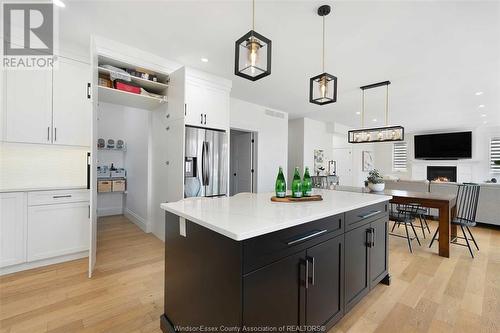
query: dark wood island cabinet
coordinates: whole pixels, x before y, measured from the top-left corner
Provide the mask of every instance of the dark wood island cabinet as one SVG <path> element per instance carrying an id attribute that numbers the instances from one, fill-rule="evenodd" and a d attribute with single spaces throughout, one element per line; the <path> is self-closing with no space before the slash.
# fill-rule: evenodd
<path id="1" fill-rule="evenodd" d="M 331 327 L 372 289 L 380 282 L 388 285 L 390 281 L 388 269 L 388 202 L 384 201 L 342 213 L 239 241 L 230 238 L 170 212 L 166 211 L 165 268 L 165 306 L 161 321 L 162 332 L 193 331 L 222 331 L 227 330 L 254 331 L 296 331 L 298 327 L 306 327 L 310 330 L 323 331 Z"/>

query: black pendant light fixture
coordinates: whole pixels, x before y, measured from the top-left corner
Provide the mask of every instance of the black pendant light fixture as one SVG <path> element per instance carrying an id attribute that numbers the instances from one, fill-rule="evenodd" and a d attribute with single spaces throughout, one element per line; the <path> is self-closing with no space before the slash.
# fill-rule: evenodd
<path id="1" fill-rule="evenodd" d="M 336 102 L 337 98 L 337 77 L 325 72 L 325 16 L 329 14 L 332 8 L 328 5 L 324 5 L 319 7 L 317 12 L 319 16 L 323 17 L 323 33 L 322 60 L 322 69 L 323 73 L 311 78 L 310 80 L 310 84 L 309 101 L 314 104 L 323 105 Z"/>
<path id="2" fill-rule="evenodd" d="M 271 74 L 271 53 L 272 41 L 255 31 L 255 0 L 252 0 L 252 30 L 250 31 L 235 42 L 235 75 L 239 76 L 252 81 L 255 81 Z"/>
<path id="3" fill-rule="evenodd" d="M 404 141 L 404 128 L 401 126 L 388 126 L 388 107 L 389 89 L 390 81 L 384 81 L 360 87 L 362 91 L 362 96 L 361 129 L 353 130 L 348 131 L 348 142 L 352 143 L 388 142 Z M 371 128 L 364 128 L 365 102 L 365 90 L 376 88 L 386 86 L 385 121 L 385 127 Z"/>

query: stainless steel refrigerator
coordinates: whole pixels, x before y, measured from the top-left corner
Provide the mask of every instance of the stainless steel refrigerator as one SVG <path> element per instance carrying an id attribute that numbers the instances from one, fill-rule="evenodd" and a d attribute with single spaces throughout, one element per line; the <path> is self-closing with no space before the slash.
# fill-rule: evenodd
<path id="1" fill-rule="evenodd" d="M 196 197 L 203 196 L 207 197 L 224 196 L 227 194 L 228 179 L 228 148 L 227 135 L 225 131 L 215 130 L 186 126 L 185 137 L 185 162 L 184 169 L 185 197 Z"/>

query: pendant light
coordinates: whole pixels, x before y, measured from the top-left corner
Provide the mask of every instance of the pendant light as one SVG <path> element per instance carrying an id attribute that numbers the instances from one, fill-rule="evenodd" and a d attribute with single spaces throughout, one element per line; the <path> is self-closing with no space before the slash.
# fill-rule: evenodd
<path id="1" fill-rule="evenodd" d="M 404 141 L 404 128 L 401 126 L 388 126 L 388 102 L 390 81 L 385 81 L 360 87 L 362 91 L 362 112 L 361 117 L 362 123 L 361 125 L 362 129 L 348 131 L 348 142 L 351 143 L 385 142 Z M 375 88 L 385 86 L 386 90 L 385 117 L 385 127 L 373 128 L 364 128 L 365 100 L 365 90 Z"/>
<path id="2" fill-rule="evenodd" d="M 255 31 L 255 0 L 252 0 L 252 30 L 250 31 L 235 42 L 235 75 L 239 76 L 252 81 L 255 81 L 271 74 L 271 52 L 272 42 L 268 39 Z"/>
<path id="3" fill-rule="evenodd" d="M 325 18 L 330 12 L 332 8 L 328 5 L 324 5 L 319 7 L 317 12 L 319 16 L 323 17 L 323 25 L 322 68 L 323 73 L 311 78 L 310 82 L 309 101 L 314 104 L 323 105 L 336 102 L 337 98 L 337 77 L 325 72 Z"/>

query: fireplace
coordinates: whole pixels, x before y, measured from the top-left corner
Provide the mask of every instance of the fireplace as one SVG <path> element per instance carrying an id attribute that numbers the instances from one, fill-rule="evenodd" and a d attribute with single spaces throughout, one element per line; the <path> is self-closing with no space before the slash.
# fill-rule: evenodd
<path id="1" fill-rule="evenodd" d="M 446 182 L 456 182 L 457 180 L 457 167 L 455 166 L 427 166 L 427 178 L 429 181 Z"/>

